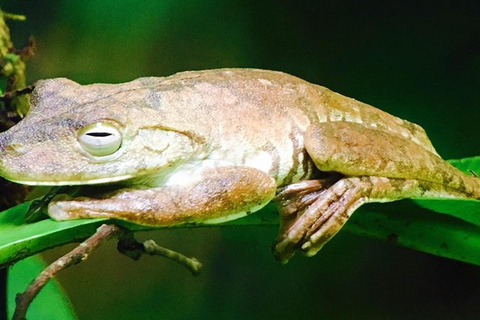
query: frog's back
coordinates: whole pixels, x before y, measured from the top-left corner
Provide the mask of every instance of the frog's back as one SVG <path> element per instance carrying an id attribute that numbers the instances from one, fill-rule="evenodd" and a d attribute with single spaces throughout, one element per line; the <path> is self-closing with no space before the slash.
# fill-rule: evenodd
<path id="1" fill-rule="evenodd" d="M 211 100 L 207 105 L 214 105 L 222 109 L 209 111 L 222 112 L 226 119 L 230 113 L 240 123 L 242 116 L 246 116 L 245 122 L 257 124 L 268 122 L 271 126 L 275 121 L 279 127 L 286 128 L 284 121 L 289 121 L 295 124 L 299 130 L 304 132 L 310 123 L 335 121 L 359 123 L 371 128 L 396 134 L 401 138 L 409 139 L 431 152 L 436 153 L 424 130 L 418 125 L 391 115 L 369 105 L 336 93 L 324 87 L 310 83 L 294 76 L 281 72 L 256 69 L 216 69 L 212 70 L 184 72 L 165 78 L 161 83 L 162 87 L 174 87 L 181 88 L 183 96 L 188 97 L 188 88 L 192 88 L 190 93 L 202 101 Z"/>
<path id="2" fill-rule="evenodd" d="M 140 78 L 127 83 L 113 85 L 107 84 L 98 84 L 79 86 L 68 80 L 64 79 L 45 81 L 43 85 L 58 96 L 62 103 L 47 103 L 42 108 L 41 116 L 57 114 L 64 109 L 81 106 L 93 106 L 97 115 L 103 110 L 107 113 L 121 105 L 130 110 L 140 107 L 152 108 L 160 112 L 159 117 L 164 125 L 180 126 L 185 130 L 198 131 L 203 128 L 213 134 L 220 135 L 238 134 L 235 127 L 243 126 L 242 134 L 252 134 L 258 137 L 262 132 L 267 135 L 276 134 L 279 139 L 286 139 L 298 131 L 304 132 L 311 123 L 335 121 L 360 123 L 368 127 L 388 132 L 413 141 L 433 153 L 436 153 L 423 129 L 417 125 L 393 116 L 371 106 L 341 95 L 321 86 L 313 84 L 296 77 L 280 72 L 255 69 L 216 69 L 212 70 L 181 72 L 165 78 L 152 77 Z M 135 113 L 132 121 L 141 122 L 142 118 Z M 147 123 L 149 118 L 144 119 Z"/>

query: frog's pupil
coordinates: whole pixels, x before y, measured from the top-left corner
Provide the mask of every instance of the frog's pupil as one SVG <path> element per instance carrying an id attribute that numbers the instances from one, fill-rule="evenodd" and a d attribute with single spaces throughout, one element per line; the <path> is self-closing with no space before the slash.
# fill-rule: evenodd
<path id="1" fill-rule="evenodd" d="M 92 133 L 87 133 L 87 135 L 95 137 L 105 137 L 110 136 L 113 134 L 106 132 L 90 132 Z"/>

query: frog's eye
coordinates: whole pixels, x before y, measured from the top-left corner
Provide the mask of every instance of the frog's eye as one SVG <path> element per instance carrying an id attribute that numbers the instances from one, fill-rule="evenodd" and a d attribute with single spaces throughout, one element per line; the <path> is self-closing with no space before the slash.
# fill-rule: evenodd
<path id="1" fill-rule="evenodd" d="M 117 151 L 120 147 L 122 142 L 122 136 L 119 130 L 111 124 L 107 122 L 98 122 L 82 128 L 78 133 L 77 140 L 82 148 L 93 156 L 105 156 L 110 155 Z"/>

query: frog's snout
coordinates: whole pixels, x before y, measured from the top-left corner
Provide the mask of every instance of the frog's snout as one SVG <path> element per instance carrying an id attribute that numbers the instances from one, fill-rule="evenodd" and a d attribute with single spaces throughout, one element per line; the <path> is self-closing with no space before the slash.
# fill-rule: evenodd
<path id="1" fill-rule="evenodd" d="M 8 131 L 0 133 L 0 157 L 4 155 L 5 153 L 6 146 L 8 145 L 8 141 L 10 140 L 10 136 L 8 133 Z"/>
<path id="2" fill-rule="evenodd" d="M 9 143 L 11 140 L 11 136 L 8 131 L 0 133 L 0 173 L 4 171 L 5 169 L 5 165 L 6 159 L 9 153 L 7 150 L 8 148 Z"/>
<path id="3" fill-rule="evenodd" d="M 17 142 L 15 142 L 12 135 L 9 130 L 5 132 L 1 133 L 0 134 L 0 159 L 3 159 L 8 156 L 20 156 L 26 153 L 27 149 L 24 144 Z"/>

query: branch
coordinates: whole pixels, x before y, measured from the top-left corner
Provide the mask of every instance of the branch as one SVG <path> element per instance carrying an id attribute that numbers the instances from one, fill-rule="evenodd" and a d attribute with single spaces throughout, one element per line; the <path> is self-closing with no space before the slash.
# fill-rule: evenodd
<path id="1" fill-rule="evenodd" d="M 198 275 L 201 271 L 202 265 L 196 258 L 189 258 L 179 253 L 164 247 L 158 245 L 152 240 L 148 240 L 142 243 L 137 242 L 133 237 L 133 233 L 129 232 L 120 238 L 117 247 L 118 251 L 134 260 L 138 260 L 143 254 L 148 254 L 152 256 L 161 256 L 167 258 L 184 266 L 194 275 Z"/>
<path id="2" fill-rule="evenodd" d="M 16 97 L 32 93 L 33 89 L 34 89 L 34 85 L 30 85 L 28 86 L 23 87 L 25 88 L 16 89 L 18 90 L 4 92 L 4 93 L 0 95 L 0 100 L 3 101 L 7 101 L 11 100 Z"/>
<path id="3" fill-rule="evenodd" d="M 42 288 L 46 285 L 48 281 L 61 271 L 75 264 L 77 264 L 87 259 L 90 253 L 97 248 L 107 240 L 113 237 L 117 237 L 126 233 L 127 231 L 120 227 L 113 225 L 108 225 L 104 224 L 98 228 L 96 233 L 80 244 L 74 249 L 51 264 L 38 275 L 36 279 L 32 281 L 24 293 L 18 294 L 16 297 L 16 307 L 13 318 L 15 320 L 22 320 L 26 319 L 26 313 L 29 306 Z"/>
<path id="4" fill-rule="evenodd" d="M 47 284 L 49 280 L 55 276 L 61 271 L 71 266 L 79 263 L 87 259 L 92 252 L 99 247 L 106 241 L 112 238 L 118 238 L 119 242 L 117 247 L 120 252 L 135 260 L 139 259 L 141 255 L 145 254 L 162 256 L 181 264 L 189 269 L 193 275 L 199 274 L 202 266 L 200 262 L 194 258 L 189 258 L 181 254 L 158 245 L 152 240 L 145 241 L 143 244 L 136 241 L 132 233 L 120 226 L 103 224 L 97 229 L 96 233 L 80 244 L 75 248 L 48 266 L 32 281 L 24 292 L 16 296 L 16 307 L 13 318 L 15 320 L 25 320 L 27 311 L 31 303 L 43 287 Z"/>

